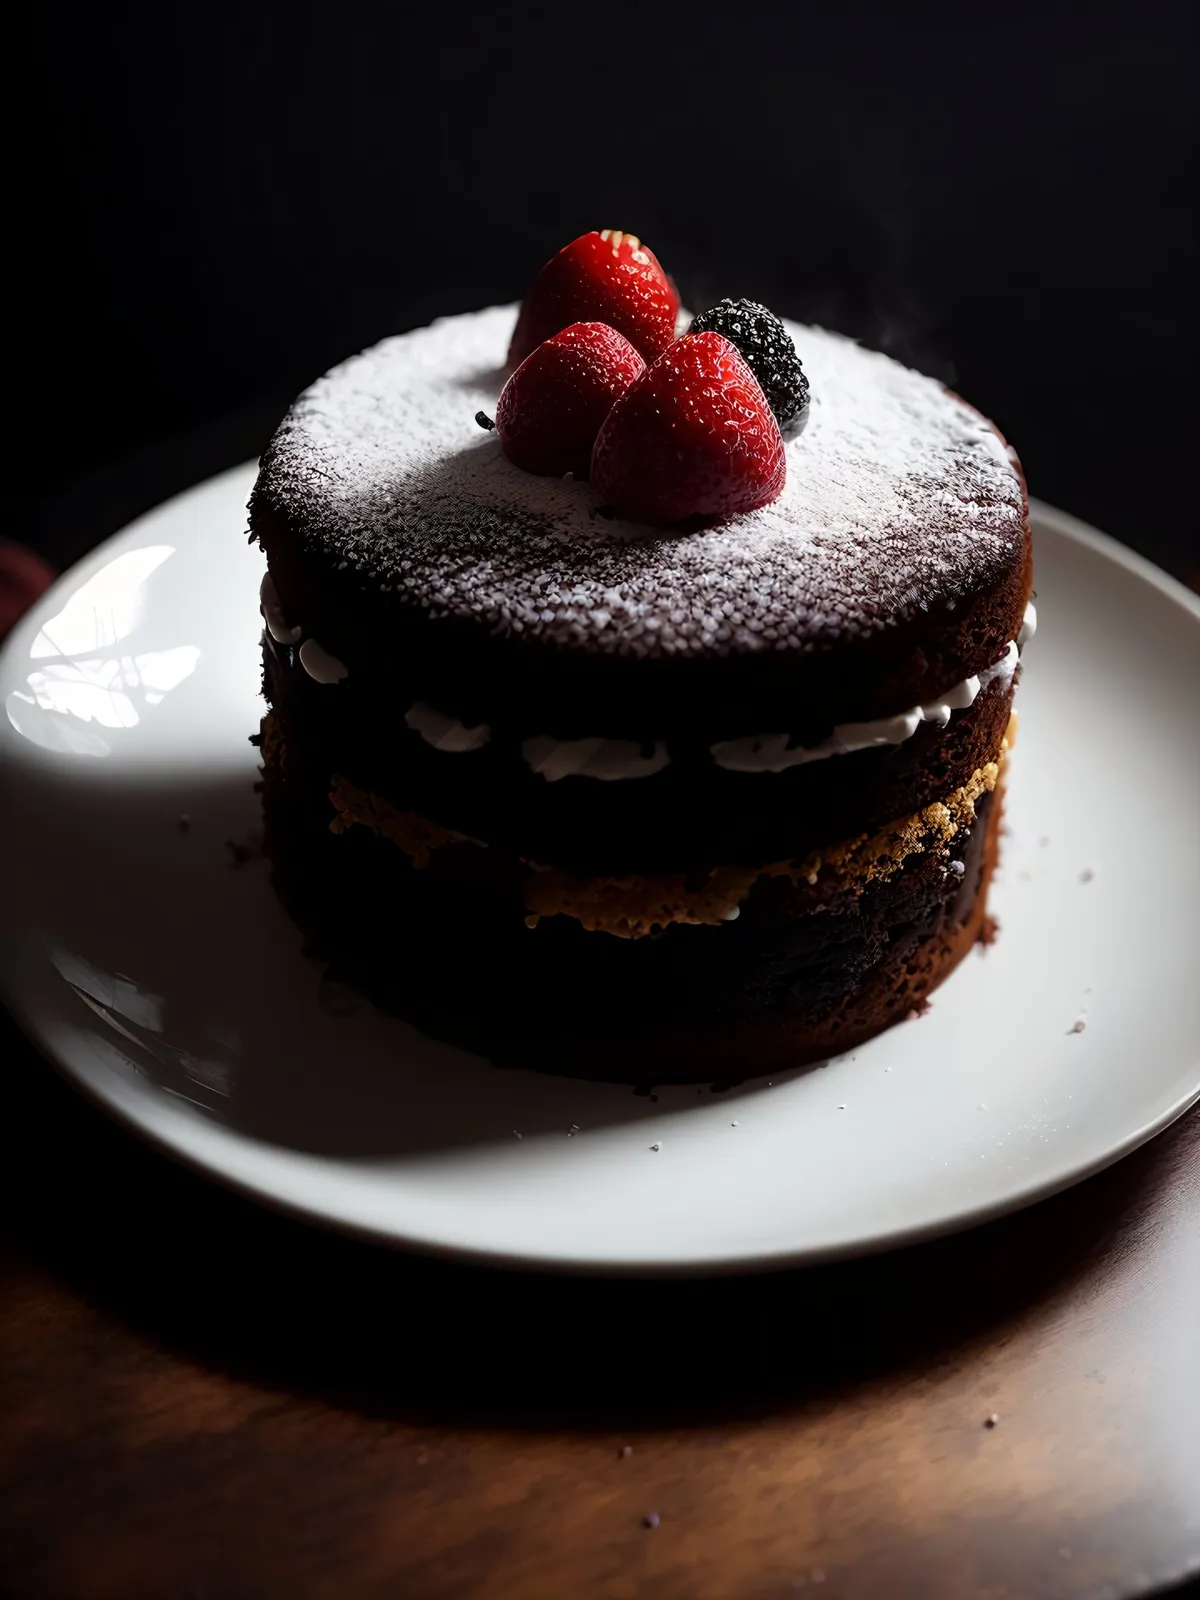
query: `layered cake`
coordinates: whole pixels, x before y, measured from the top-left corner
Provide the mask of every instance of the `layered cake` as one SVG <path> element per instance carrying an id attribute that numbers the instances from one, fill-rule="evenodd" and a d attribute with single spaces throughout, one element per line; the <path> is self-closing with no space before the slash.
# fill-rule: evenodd
<path id="1" fill-rule="evenodd" d="M 938 383 L 829 331 L 780 324 L 797 358 L 782 394 L 719 314 L 674 343 L 677 302 L 664 302 L 660 342 L 602 307 L 586 322 L 571 297 L 530 337 L 528 305 L 456 316 L 384 342 L 334 369 L 296 401 L 265 452 L 250 509 L 251 535 L 265 550 L 263 770 L 267 844 L 278 886 L 317 954 L 384 1006 L 496 1058 L 638 1082 L 735 1080 L 839 1053 L 913 1013 L 985 931 L 1020 650 L 1033 622 L 1028 507 L 1018 463 L 992 424 Z"/>

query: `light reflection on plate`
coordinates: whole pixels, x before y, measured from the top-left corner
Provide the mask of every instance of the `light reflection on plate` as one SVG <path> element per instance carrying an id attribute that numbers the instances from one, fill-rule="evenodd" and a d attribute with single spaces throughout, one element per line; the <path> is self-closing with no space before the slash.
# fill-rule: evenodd
<path id="1" fill-rule="evenodd" d="M 29 658 L 39 663 L 26 677 L 21 687 L 10 690 L 5 702 L 9 723 L 24 737 L 52 752 L 102 757 L 111 754 L 112 744 L 97 729 L 129 729 L 195 671 L 201 653 L 196 645 L 177 645 L 166 649 L 140 650 L 128 647 L 118 654 L 99 654 L 136 637 L 147 604 L 146 581 L 176 553 L 171 545 L 147 545 L 117 554 L 68 594 L 60 610 L 42 624 L 29 649 Z"/>

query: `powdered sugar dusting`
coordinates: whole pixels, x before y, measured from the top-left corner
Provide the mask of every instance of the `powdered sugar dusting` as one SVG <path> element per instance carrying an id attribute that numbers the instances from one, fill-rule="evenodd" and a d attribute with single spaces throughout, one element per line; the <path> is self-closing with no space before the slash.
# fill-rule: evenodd
<path id="1" fill-rule="evenodd" d="M 814 388 L 808 429 L 787 443 L 788 483 L 781 498 L 766 508 L 701 532 L 677 533 L 598 516 L 598 496 L 584 483 L 530 476 L 506 461 L 495 435 L 481 433 L 473 416 L 494 410 L 515 310 L 494 307 L 387 340 L 322 377 L 292 408 L 267 452 L 252 508 L 263 503 L 305 534 L 308 552 L 424 614 L 476 620 L 494 632 L 631 656 L 687 656 L 813 648 L 850 634 L 875 631 L 906 611 L 955 598 L 1007 564 L 1023 542 L 1021 486 L 1004 446 L 989 424 L 934 382 L 833 333 L 789 325 Z"/>

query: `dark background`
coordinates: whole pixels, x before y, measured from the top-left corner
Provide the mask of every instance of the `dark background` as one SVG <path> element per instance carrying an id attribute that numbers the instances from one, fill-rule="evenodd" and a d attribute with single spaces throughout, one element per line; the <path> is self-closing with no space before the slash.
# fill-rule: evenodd
<path id="1" fill-rule="evenodd" d="M 797 4 L 317 6 L 268 0 L 243 7 L 42 6 L 25 16 L 13 64 L 31 105 L 10 148 L 19 212 L 10 355 L 19 384 L 13 532 L 62 563 L 153 500 L 260 448 L 291 393 L 349 351 L 440 314 L 519 297 L 546 255 L 586 228 L 614 226 L 639 233 L 657 252 L 695 309 L 725 294 L 759 297 L 781 312 L 839 327 L 944 377 L 995 418 L 1022 452 L 1033 492 L 1097 524 L 1179 572 L 1200 565 L 1192 505 L 1195 363 L 1195 39 L 1183 4 L 963 6 Z"/>

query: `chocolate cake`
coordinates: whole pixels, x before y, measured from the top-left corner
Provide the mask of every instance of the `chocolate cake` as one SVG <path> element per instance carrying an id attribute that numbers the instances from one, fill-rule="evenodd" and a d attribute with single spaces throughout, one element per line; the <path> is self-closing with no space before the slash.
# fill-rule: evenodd
<path id="1" fill-rule="evenodd" d="M 516 310 L 461 315 L 385 342 L 333 370 L 297 400 L 265 452 L 250 509 L 251 535 L 266 551 L 263 757 L 267 842 L 279 887 L 318 953 L 392 1010 L 495 1057 L 636 1082 L 737 1079 L 843 1051 L 917 1009 L 984 930 L 1021 644 L 1032 626 L 1030 533 L 1020 467 L 990 422 L 935 382 L 831 332 L 788 325 L 812 389 L 804 430 L 786 438 L 786 485 L 771 505 L 723 521 L 655 528 L 623 518 L 589 483 L 521 472 L 473 419 L 494 415 Z"/>

